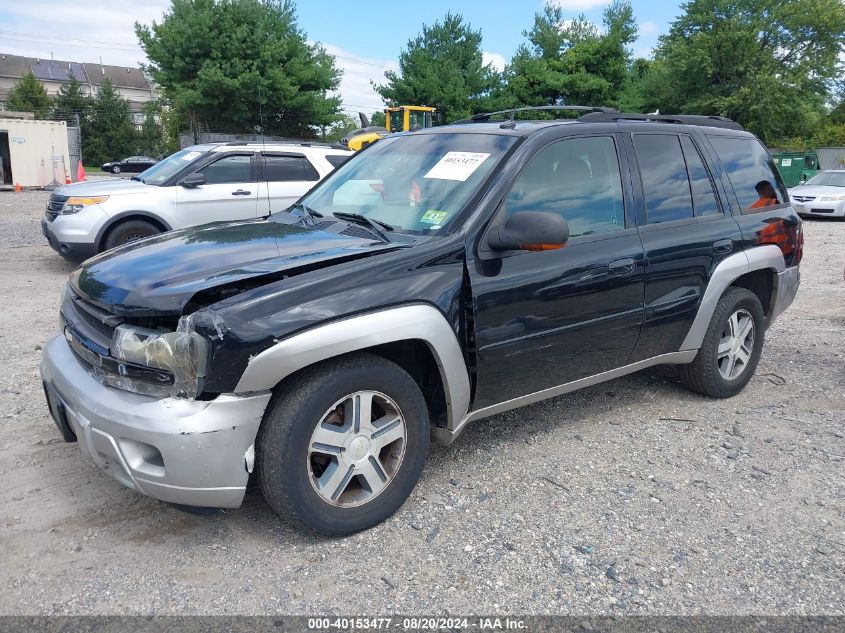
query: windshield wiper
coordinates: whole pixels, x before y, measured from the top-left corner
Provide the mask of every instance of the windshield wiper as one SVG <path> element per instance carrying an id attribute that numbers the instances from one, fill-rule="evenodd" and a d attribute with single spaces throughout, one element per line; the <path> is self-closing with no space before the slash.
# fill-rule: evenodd
<path id="1" fill-rule="evenodd" d="M 335 218 L 368 227 L 380 237 L 383 241 L 387 242 L 391 241 L 384 230 L 391 231 L 395 231 L 394 227 L 382 221 L 367 217 L 360 213 L 332 212 Z"/>
<path id="2" fill-rule="evenodd" d="M 311 226 L 315 225 L 315 219 L 320 219 L 324 217 L 323 214 L 304 204 L 300 203 L 295 203 L 289 208 L 295 210 L 299 210 L 303 212 L 300 216 L 300 218 L 306 226 Z"/>
<path id="3" fill-rule="evenodd" d="M 131 176 L 131 180 L 138 181 L 142 182 L 142 184 L 146 184 L 144 180 L 137 175 L 132 177 Z"/>

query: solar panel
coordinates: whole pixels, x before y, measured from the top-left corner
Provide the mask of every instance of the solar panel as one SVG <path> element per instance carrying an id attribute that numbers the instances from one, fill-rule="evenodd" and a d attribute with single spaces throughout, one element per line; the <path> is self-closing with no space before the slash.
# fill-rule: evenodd
<path id="1" fill-rule="evenodd" d="M 41 60 L 31 65 L 31 69 L 36 78 L 40 80 L 65 81 L 71 75 L 81 81 L 85 81 L 85 74 L 81 63 L 52 60 Z"/>

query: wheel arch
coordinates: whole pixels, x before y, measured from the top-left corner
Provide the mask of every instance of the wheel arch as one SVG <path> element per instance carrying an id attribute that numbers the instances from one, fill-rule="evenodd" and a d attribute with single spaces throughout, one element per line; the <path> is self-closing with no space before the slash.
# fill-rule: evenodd
<path id="1" fill-rule="evenodd" d="M 412 304 L 348 317 L 312 328 L 279 341 L 250 360 L 235 389 L 236 393 L 248 393 L 275 389 L 301 370 L 319 363 L 354 352 L 366 351 L 395 362 L 409 373 L 421 388 L 433 420 L 444 417 L 447 428 L 454 428 L 468 411 L 470 400 L 470 382 L 462 351 L 452 327 L 438 309 L 426 304 Z"/>
<path id="2" fill-rule="evenodd" d="M 95 242 L 98 252 L 102 252 L 106 237 L 110 231 L 120 224 L 126 221 L 137 220 L 141 220 L 149 222 L 157 226 L 163 232 L 172 230 L 172 226 L 166 221 L 158 215 L 152 212 L 141 210 L 130 210 L 119 213 L 113 216 L 102 226 L 98 232 Z"/>
<path id="3" fill-rule="evenodd" d="M 700 348 L 708 326 L 719 300 L 727 289 L 732 286 L 745 287 L 759 296 L 768 296 L 768 300 L 761 299 L 765 314 L 770 314 L 775 294 L 774 282 L 778 274 L 783 272 L 786 267 L 782 251 L 777 246 L 769 244 L 754 247 L 727 257 L 717 265 L 711 276 L 692 325 L 678 351 L 696 350 Z M 766 278 L 771 286 L 765 290 L 760 286 Z"/>

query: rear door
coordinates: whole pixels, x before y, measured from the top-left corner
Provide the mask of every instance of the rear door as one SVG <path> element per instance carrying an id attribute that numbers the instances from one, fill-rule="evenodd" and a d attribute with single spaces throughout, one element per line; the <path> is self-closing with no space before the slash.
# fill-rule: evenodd
<path id="1" fill-rule="evenodd" d="M 642 333 L 630 361 L 634 362 L 678 350 L 695 317 L 711 274 L 720 261 L 741 249 L 741 234 L 727 204 L 717 192 L 716 179 L 694 134 L 650 131 L 631 134 L 626 137 L 632 162 L 633 181 L 637 190 L 639 230 L 645 253 L 645 309 Z"/>
<path id="2" fill-rule="evenodd" d="M 203 224 L 217 221 L 251 219 L 258 216 L 258 185 L 252 152 L 238 152 L 223 155 L 198 170 L 206 179 L 205 184 L 192 188 L 177 186 L 177 218 L 179 227 Z"/>
<path id="3" fill-rule="evenodd" d="M 564 138 L 547 144 L 534 154 L 509 188 L 493 221 L 497 226 L 513 213 L 521 211 L 540 211 L 561 214 L 569 224 L 571 237 L 563 249 L 534 252 L 511 252 L 485 259 L 483 255 L 468 252 L 468 265 L 474 301 L 475 334 L 478 352 L 476 408 L 492 405 L 624 365 L 636 343 L 642 319 L 643 285 L 643 250 L 635 224 L 625 216 L 629 201 L 629 178 L 623 162 L 620 167 L 620 134 L 603 134 Z"/>
<path id="4" fill-rule="evenodd" d="M 296 153 L 262 152 L 260 160 L 262 172 L 259 178 L 259 207 L 262 216 L 286 209 L 308 191 L 321 177 L 318 171 L 304 154 Z"/>

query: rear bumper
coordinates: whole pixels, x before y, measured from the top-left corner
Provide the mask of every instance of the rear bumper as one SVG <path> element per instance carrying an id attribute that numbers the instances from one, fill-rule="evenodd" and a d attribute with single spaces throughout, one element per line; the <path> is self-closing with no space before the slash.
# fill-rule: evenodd
<path id="1" fill-rule="evenodd" d="M 776 275 L 774 292 L 768 318 L 769 325 L 791 305 L 797 293 L 800 283 L 800 270 L 798 266 L 793 266 Z"/>
<path id="2" fill-rule="evenodd" d="M 251 454 L 258 429 L 271 394 L 267 392 L 245 397 L 222 395 L 211 401 L 194 401 L 175 398 L 157 399 L 104 386 L 93 378 L 84 364 L 75 356 L 63 336 L 56 336 L 45 346 L 41 368 L 41 374 L 52 415 L 66 439 L 73 439 L 64 433 L 63 423 L 77 439 L 83 454 L 120 483 L 146 495 L 165 501 L 184 505 L 214 507 L 237 507 L 241 503 L 248 479 L 247 454 Z"/>

